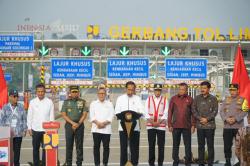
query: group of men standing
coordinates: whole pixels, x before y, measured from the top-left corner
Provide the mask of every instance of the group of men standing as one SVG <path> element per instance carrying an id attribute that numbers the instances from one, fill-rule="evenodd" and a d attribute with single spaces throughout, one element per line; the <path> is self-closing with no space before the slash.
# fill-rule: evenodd
<path id="1" fill-rule="evenodd" d="M 125 94 L 118 97 L 115 106 L 108 100 L 106 100 L 106 91 L 105 87 L 99 87 L 97 91 L 97 99 L 92 101 L 89 108 L 86 105 L 86 101 L 80 98 L 79 86 L 70 86 L 70 97 L 64 101 L 61 111 L 62 116 L 66 122 L 65 125 L 66 150 L 66 166 L 72 166 L 72 155 L 74 142 L 75 142 L 77 155 L 76 162 L 77 166 L 81 166 L 83 161 L 83 151 L 84 123 L 89 111 L 89 120 L 92 124 L 91 132 L 92 132 L 94 145 L 93 149 L 94 161 L 96 166 L 100 166 L 100 144 L 103 143 L 103 165 L 107 166 L 110 152 L 109 145 L 112 132 L 111 125 L 115 115 L 130 110 L 142 115 L 146 122 L 146 126 L 148 135 L 149 153 L 148 162 L 150 166 L 155 166 L 155 146 L 157 140 L 158 150 L 158 165 L 162 166 L 164 160 L 165 136 L 167 127 L 172 134 L 173 142 L 172 156 L 173 160 L 173 166 L 177 166 L 180 162 L 179 153 L 180 140 L 182 134 L 185 148 L 185 165 L 191 165 L 192 159 L 192 152 L 191 145 L 192 135 L 197 129 L 198 151 L 198 158 L 199 166 L 205 166 L 205 143 L 207 143 L 208 157 L 207 161 L 208 166 L 212 166 L 214 161 L 214 138 L 216 126 L 215 118 L 218 112 L 218 102 L 215 96 L 210 94 L 211 84 L 207 81 L 200 83 L 201 93 L 194 98 L 188 95 L 188 85 L 184 83 L 179 84 L 178 93 L 169 99 L 162 93 L 162 84 L 154 84 L 154 94 L 148 97 L 144 107 L 140 97 L 135 94 L 136 86 L 134 82 L 130 81 L 125 84 L 126 90 Z M 22 105 L 18 103 L 18 92 L 14 90 L 9 92 L 10 102 L 4 106 L 0 114 L 0 125 L 3 126 L 9 125 L 13 130 L 14 134 L 13 145 L 15 166 L 20 165 L 19 161 L 22 138 L 25 134 L 27 130 L 32 137 L 33 153 L 33 161 L 34 165 L 39 165 L 39 149 L 43 142 L 44 129 L 42 127 L 42 123 L 48 121 L 54 121 L 54 107 L 53 103 L 49 98 L 45 97 L 45 88 L 43 84 L 36 85 L 36 93 L 37 97 L 31 100 L 28 111 L 27 117 Z M 236 142 L 236 154 L 243 166 L 249 164 L 250 158 L 248 154 L 250 154 L 250 126 L 243 129 L 243 118 L 247 115 L 248 109 L 248 104 L 245 99 L 239 96 L 237 84 L 230 84 L 229 90 L 230 94 L 223 102 L 220 108 L 220 114 L 224 124 L 223 136 L 224 144 L 224 152 L 226 161 L 225 166 L 231 166 L 233 138 L 237 137 Z M 130 161 L 134 166 L 138 165 L 140 136 L 140 122 L 138 120 L 130 138 L 129 145 L 127 134 L 119 122 L 120 152 L 120 165 L 124 166 L 129 158 L 127 146 L 130 146 L 131 157 Z M 45 165 L 45 156 L 43 151 L 42 165 Z"/>

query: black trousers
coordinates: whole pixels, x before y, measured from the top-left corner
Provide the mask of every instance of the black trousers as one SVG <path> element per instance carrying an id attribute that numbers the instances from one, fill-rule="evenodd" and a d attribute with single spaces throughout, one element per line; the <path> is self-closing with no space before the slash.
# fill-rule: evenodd
<path id="1" fill-rule="evenodd" d="M 13 145 L 14 159 L 14 166 L 20 166 L 20 154 L 22 139 L 22 137 L 14 137 L 13 140 Z"/>
<path id="2" fill-rule="evenodd" d="M 210 164 L 212 165 L 214 161 L 214 139 L 215 129 L 197 129 L 198 148 L 198 152 L 199 164 L 205 164 L 204 158 L 205 152 L 205 142 L 207 142 L 208 156 L 208 164 Z"/>
<path id="3" fill-rule="evenodd" d="M 134 131 L 130 139 L 130 144 L 131 158 L 131 162 L 133 165 L 134 166 L 138 165 L 139 153 L 139 146 L 140 132 L 136 131 Z M 120 166 L 124 166 L 126 163 L 128 159 L 127 153 L 128 154 L 127 148 L 128 144 L 127 134 L 123 131 L 119 131 L 120 141 Z"/>
<path id="4" fill-rule="evenodd" d="M 164 157 L 165 140 L 165 130 L 149 129 L 148 130 L 148 136 L 149 152 L 149 158 L 148 162 L 150 166 L 154 166 L 155 160 L 155 150 L 156 138 L 157 136 L 158 153 L 158 165 L 161 166 L 163 165 Z"/>
<path id="5" fill-rule="evenodd" d="M 233 138 L 235 138 L 237 134 L 238 130 L 239 129 L 224 129 L 223 132 L 224 148 L 225 159 L 226 158 L 231 158 L 232 156 L 232 152 Z"/>
<path id="6" fill-rule="evenodd" d="M 191 157 L 192 159 L 191 152 L 191 129 L 179 128 L 174 128 L 172 133 L 173 143 L 172 157 L 174 161 L 173 165 L 178 165 L 179 161 L 179 148 L 181 139 L 181 135 L 183 136 L 183 140 L 185 148 L 185 164 L 190 164 L 191 162 Z"/>
<path id="7" fill-rule="evenodd" d="M 103 164 L 106 165 L 108 164 L 109 156 L 110 149 L 109 148 L 110 138 L 111 134 L 105 134 L 97 133 L 93 133 L 94 147 L 94 152 L 93 150 L 94 157 L 94 161 L 96 166 L 99 165 L 100 165 L 100 145 L 102 141 L 103 144 Z"/>
<path id="8" fill-rule="evenodd" d="M 39 151 L 41 146 L 43 148 L 43 140 L 43 136 L 45 132 L 41 132 L 32 130 L 32 137 L 33 153 L 33 163 L 34 165 L 39 166 L 40 164 L 39 165 L 40 161 L 40 156 Z M 42 152 L 42 165 L 45 166 L 45 150 L 43 149 Z"/>
<path id="9" fill-rule="evenodd" d="M 84 126 L 82 123 L 75 131 L 72 129 L 72 125 L 68 123 L 65 124 L 65 128 L 66 146 L 66 165 L 68 166 L 72 166 L 72 156 L 74 143 L 75 141 L 76 149 L 76 153 L 77 155 L 76 160 L 76 164 L 77 166 L 81 166 L 83 161 L 83 146 L 84 130 Z"/>

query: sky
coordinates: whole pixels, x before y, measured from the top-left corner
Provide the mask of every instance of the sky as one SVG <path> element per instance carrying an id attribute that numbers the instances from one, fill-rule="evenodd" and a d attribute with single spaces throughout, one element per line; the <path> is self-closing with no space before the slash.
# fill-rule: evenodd
<path id="1" fill-rule="evenodd" d="M 229 28 L 233 28 L 236 34 L 239 28 L 250 27 L 250 0 L 127 0 L 120 1 L 122 0 L 0 0 L 0 31 L 18 31 L 18 25 L 32 24 L 49 25 L 78 25 L 77 29 L 78 33 L 86 33 L 86 29 L 87 25 L 99 25 L 103 33 L 107 34 L 109 29 L 112 25 L 127 26 L 154 27 L 152 28 L 160 27 L 164 28 L 169 27 L 173 28 L 177 27 L 187 27 L 191 32 L 193 28 L 198 27 L 207 28 L 205 27 L 219 28 L 222 33 L 228 34 Z"/>

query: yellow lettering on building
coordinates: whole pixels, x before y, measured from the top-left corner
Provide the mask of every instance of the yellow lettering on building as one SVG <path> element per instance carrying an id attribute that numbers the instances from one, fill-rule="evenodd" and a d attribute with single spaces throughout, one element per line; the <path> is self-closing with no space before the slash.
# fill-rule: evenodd
<path id="1" fill-rule="evenodd" d="M 163 31 L 161 27 L 157 27 L 155 34 L 154 39 L 159 40 L 160 40 L 164 39 L 164 35 Z"/>
<path id="2" fill-rule="evenodd" d="M 249 28 L 245 28 L 245 40 L 250 40 L 250 33 Z"/>
<path id="3" fill-rule="evenodd" d="M 176 28 L 173 29 L 175 30 L 171 30 L 171 28 L 166 28 L 166 40 L 173 39 L 171 40 L 175 40 L 177 38 L 176 33 Z"/>
<path id="4" fill-rule="evenodd" d="M 130 39 L 130 27 L 126 26 L 122 26 L 121 29 L 121 36 L 122 34 L 121 38 L 124 39 Z"/>
<path id="5" fill-rule="evenodd" d="M 204 33 L 203 31 L 204 40 L 209 41 L 210 41 L 214 40 L 214 36 L 215 36 L 213 28 L 205 28 Z"/>
<path id="6" fill-rule="evenodd" d="M 220 34 L 220 29 L 218 28 L 216 28 L 216 33 L 215 31 L 216 37 L 215 36 L 216 40 L 220 41 L 224 41 L 225 39 L 225 37 Z"/>
<path id="7" fill-rule="evenodd" d="M 188 28 L 184 27 L 180 27 L 182 28 L 178 28 L 177 34 L 179 39 L 182 40 L 187 40 L 188 38 Z"/>
<path id="8" fill-rule="evenodd" d="M 144 30 L 143 34 L 143 38 L 146 40 L 152 40 L 153 38 L 153 28 L 151 27 L 145 27 Z"/>
<path id="9" fill-rule="evenodd" d="M 99 35 L 100 31 L 100 29 L 98 25 L 94 25 L 96 26 L 93 26 L 93 35 Z"/>
<path id="10" fill-rule="evenodd" d="M 125 26 L 111 26 L 109 29 L 109 36 L 113 39 L 126 39 L 124 40 L 131 39 L 150 40 L 198 40 L 215 41 L 213 40 L 220 41 L 225 41 L 226 39 L 226 35 L 228 34 L 221 34 L 220 30 L 218 27 L 214 28 L 210 27 L 201 28 L 196 26 L 193 30 L 194 32 L 194 36 L 193 33 L 190 39 L 189 38 L 190 31 L 189 33 L 187 27 L 172 28 L 170 27 L 165 28 L 165 29 L 159 26 L 160 27 L 155 28 L 148 26 L 150 27 L 131 26 L 133 27 Z M 250 29 L 249 27 L 245 28 L 240 27 L 238 30 L 238 34 L 234 31 L 233 27 L 229 29 L 229 40 L 250 40 Z M 101 30 L 98 28 L 93 29 L 94 34 L 98 34 L 96 33 Z"/>
<path id="11" fill-rule="evenodd" d="M 233 32 L 233 28 L 230 28 L 229 32 L 229 36 L 230 40 L 238 40 L 240 39 L 236 36 L 234 36 Z"/>
<path id="12" fill-rule="evenodd" d="M 239 30 L 239 39 L 242 40 L 243 36 L 243 29 L 241 27 Z"/>
<path id="13" fill-rule="evenodd" d="M 119 30 L 119 26 L 111 26 L 109 30 L 109 36 L 114 39 L 118 39 L 120 36 Z"/>
<path id="14" fill-rule="evenodd" d="M 139 27 L 132 27 L 132 39 L 141 39 L 142 38 L 141 35 L 141 29 L 143 28 Z"/>
<path id="15" fill-rule="evenodd" d="M 199 27 L 195 28 L 194 27 L 195 35 L 195 40 L 200 40 L 200 35 L 202 28 L 197 28 Z"/>

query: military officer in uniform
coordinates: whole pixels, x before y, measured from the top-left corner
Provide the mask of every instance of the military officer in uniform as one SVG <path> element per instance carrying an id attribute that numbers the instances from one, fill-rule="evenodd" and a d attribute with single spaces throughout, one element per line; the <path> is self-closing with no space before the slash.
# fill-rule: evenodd
<path id="1" fill-rule="evenodd" d="M 230 84 L 229 88 L 230 96 L 225 98 L 220 109 L 220 114 L 222 119 L 224 123 L 223 137 L 224 143 L 224 151 L 226 162 L 225 166 L 231 166 L 232 148 L 233 142 L 233 138 L 235 138 L 239 128 L 242 128 L 244 125 L 244 118 L 247 114 L 248 108 L 248 102 L 244 98 L 239 96 L 239 90 L 238 92 L 239 87 L 238 84 Z"/>
<path id="2" fill-rule="evenodd" d="M 238 158 L 240 163 L 239 165 L 242 166 L 250 166 L 250 112 L 248 112 L 248 116 L 247 118 L 248 122 L 248 126 L 240 128 L 237 135 L 236 135 L 235 152 L 235 153 Z"/>
<path id="3" fill-rule="evenodd" d="M 87 116 L 88 110 L 86 106 L 86 101 L 80 98 L 79 97 L 79 87 L 77 86 L 70 86 L 70 98 L 64 101 L 61 112 L 62 116 L 65 120 L 66 122 L 65 127 L 66 147 L 66 164 L 67 166 L 71 166 L 72 164 L 72 156 L 74 141 L 75 139 L 77 157 L 76 164 L 78 166 L 82 166 L 83 156 L 83 147 L 84 127 L 84 120 L 85 120 Z"/>

